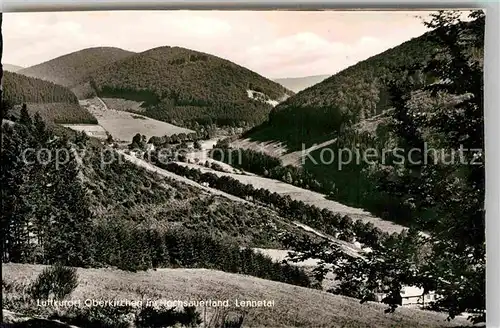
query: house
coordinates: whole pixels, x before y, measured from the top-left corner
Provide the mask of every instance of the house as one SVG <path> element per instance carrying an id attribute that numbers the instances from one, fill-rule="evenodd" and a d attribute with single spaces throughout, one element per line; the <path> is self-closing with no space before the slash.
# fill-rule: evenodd
<path id="1" fill-rule="evenodd" d="M 150 143 L 148 143 L 147 145 L 146 143 L 145 150 L 147 152 L 154 151 L 155 149 L 155 148 L 154 144 Z"/>
<path id="2" fill-rule="evenodd" d="M 418 287 L 412 286 L 404 286 L 401 292 L 402 302 L 402 306 L 423 306 L 428 304 L 428 303 L 436 301 L 439 297 L 432 291 L 424 295 L 423 294 L 423 289 Z M 377 296 L 377 301 L 380 302 L 385 296 L 385 294 L 379 293 Z"/>

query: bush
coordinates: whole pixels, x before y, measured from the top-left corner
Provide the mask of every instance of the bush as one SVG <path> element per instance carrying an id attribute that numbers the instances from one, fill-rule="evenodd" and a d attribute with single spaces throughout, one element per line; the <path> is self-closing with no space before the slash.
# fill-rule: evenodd
<path id="1" fill-rule="evenodd" d="M 49 318 L 52 319 L 56 319 L 69 324 L 87 328 L 128 328 L 133 320 L 132 315 L 134 310 L 129 306 L 93 306 L 83 308 L 73 307 L 68 312 L 63 315 L 54 315 Z"/>
<path id="2" fill-rule="evenodd" d="M 59 300 L 64 298 L 71 294 L 75 290 L 78 285 L 78 276 L 75 268 L 70 268 L 59 265 L 54 265 L 43 270 L 41 274 L 37 278 L 30 287 L 30 294 L 35 299 L 47 299 L 51 296 Z"/>

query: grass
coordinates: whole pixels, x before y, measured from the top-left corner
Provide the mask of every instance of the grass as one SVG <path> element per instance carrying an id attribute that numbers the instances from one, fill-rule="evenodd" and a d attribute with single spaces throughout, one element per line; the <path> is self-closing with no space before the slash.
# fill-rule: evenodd
<path id="1" fill-rule="evenodd" d="M 154 271 L 132 273 L 111 269 L 79 269 L 77 270 L 79 278 L 79 285 L 69 299 L 76 300 L 92 299 L 97 300 L 120 300 L 137 301 L 146 299 L 155 300 L 178 300 L 182 301 L 211 300 L 229 300 L 232 310 L 242 310 L 246 313 L 243 327 L 409 327 L 451 327 L 466 323 L 460 319 L 449 322 L 445 321 L 447 315 L 407 308 L 400 308 L 393 314 L 384 314 L 385 306 L 377 303 L 359 304 L 358 300 L 331 294 L 324 292 L 246 276 L 202 269 L 161 269 Z M 16 264 L 2 264 L 2 280 L 7 283 L 26 283 L 33 280 L 45 266 Z M 234 306 L 236 300 L 274 300 L 274 307 L 237 308 Z M 207 320 L 214 312 L 214 308 L 207 308 Z M 4 293 L 4 299 L 13 295 Z M 198 308 L 203 315 L 204 308 Z"/>
<path id="2" fill-rule="evenodd" d="M 131 142 L 134 135 L 138 133 L 146 136 L 148 140 L 153 136 L 160 136 L 184 133 L 191 133 L 195 131 L 176 126 L 168 123 L 148 118 L 144 116 L 110 108 L 104 103 L 97 98 L 93 98 L 81 102 L 83 106 L 87 108 L 97 119 L 100 125 L 113 136 L 114 140 L 121 141 Z"/>

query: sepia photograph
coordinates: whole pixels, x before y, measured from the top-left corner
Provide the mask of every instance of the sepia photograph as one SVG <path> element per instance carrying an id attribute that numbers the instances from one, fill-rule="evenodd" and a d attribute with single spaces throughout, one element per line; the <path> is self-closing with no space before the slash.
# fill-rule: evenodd
<path id="1" fill-rule="evenodd" d="M 244 328 L 251 327 L 399 327 L 481 327 L 486 325 L 485 165 L 484 88 L 485 11 L 480 9 L 430 10 L 357 10 L 157 10 L 18 12 L 1 13 L 1 127 L 0 160 L 2 275 L 1 323 L 7 327 L 145 328 L 152 327 Z"/>

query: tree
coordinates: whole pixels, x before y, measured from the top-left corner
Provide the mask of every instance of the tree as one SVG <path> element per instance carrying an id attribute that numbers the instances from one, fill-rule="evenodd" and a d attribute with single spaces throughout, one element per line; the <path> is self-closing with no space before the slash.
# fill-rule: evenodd
<path id="1" fill-rule="evenodd" d="M 133 137 L 132 142 L 129 146 L 130 149 L 144 149 L 146 144 L 146 137 L 138 133 Z"/>
<path id="2" fill-rule="evenodd" d="M 438 11 L 426 25 L 435 29 L 429 36 L 439 49 L 431 61 L 424 65 L 408 68 L 407 78 L 420 69 L 434 82 L 421 87 L 413 77 L 391 84 L 390 93 L 392 105 L 394 109 L 392 129 L 399 146 L 405 149 L 423 149 L 425 142 L 449 151 L 469 150 L 461 153 L 461 160 L 448 163 L 435 161 L 433 155 L 420 154 L 411 164 L 407 161 L 398 167 L 399 175 L 396 181 L 384 179 L 378 181 L 382 192 L 409 196 L 417 206 L 420 219 L 424 219 L 425 212 L 435 213 L 425 218 L 430 228 L 428 237 L 423 237 L 415 231 L 384 238 L 376 248 L 363 259 L 348 259 L 335 267 L 334 271 L 342 283 L 351 282 L 348 289 L 366 297 L 376 291 L 385 294 L 384 302 L 390 306 L 388 311 L 394 311 L 400 303 L 400 293 L 403 286 L 411 285 L 423 288 L 425 294 L 432 290 L 441 297 L 431 305 L 437 308 L 446 309 L 451 319 L 463 312 L 473 313 L 471 320 L 478 322 L 485 320 L 485 237 L 484 214 L 484 127 L 483 73 L 482 60 L 476 55 L 482 51 L 484 40 L 484 27 L 485 17 L 483 11 L 472 11 L 470 22 L 461 21 L 458 12 Z M 329 252 L 331 245 L 305 245 L 295 245 L 294 250 L 306 250 L 308 257 L 323 259 L 326 263 L 339 263 L 338 258 L 332 258 Z M 435 100 L 444 97 L 450 100 L 445 104 L 435 101 L 427 112 L 421 105 L 411 111 L 410 106 L 413 92 L 419 89 L 431 95 Z"/>
<path id="3" fill-rule="evenodd" d="M 109 143 L 113 143 L 114 141 L 114 140 L 111 134 L 107 131 L 106 132 L 106 137 L 107 135 L 106 142 Z"/>
<path id="4" fill-rule="evenodd" d="M 32 123 L 31 117 L 30 116 L 28 112 L 26 104 L 23 104 L 20 112 L 20 116 L 19 123 L 22 124 L 23 124 L 28 127 L 31 127 Z"/>

